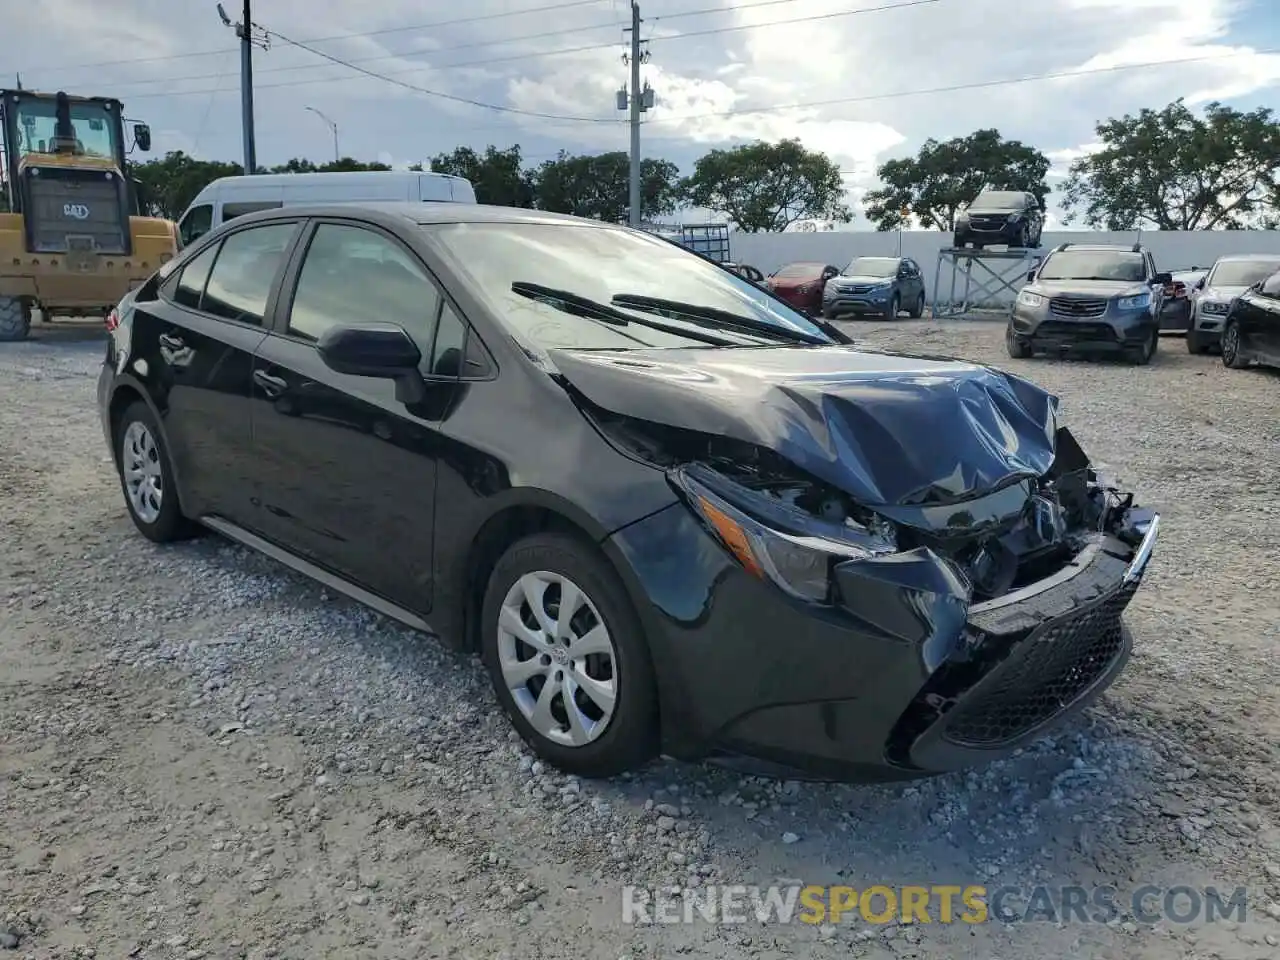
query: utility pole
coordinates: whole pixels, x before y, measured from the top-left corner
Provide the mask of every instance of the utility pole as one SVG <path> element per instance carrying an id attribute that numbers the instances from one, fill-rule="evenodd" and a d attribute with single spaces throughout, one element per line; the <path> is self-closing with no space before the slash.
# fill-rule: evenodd
<path id="1" fill-rule="evenodd" d="M 334 152 L 334 161 L 337 165 L 340 161 L 338 130 L 337 123 L 313 106 L 307 106 L 305 109 L 315 114 L 330 127 L 332 132 Z"/>
<path id="2" fill-rule="evenodd" d="M 244 171 L 247 176 L 256 173 L 256 159 L 252 67 L 252 48 L 256 44 L 267 50 L 269 43 L 269 34 L 254 38 L 254 25 L 251 18 L 251 0 L 243 0 L 242 21 L 233 23 L 221 3 L 217 3 L 217 11 L 224 25 L 233 28 L 241 44 L 241 77 Z"/>
<path id="3" fill-rule="evenodd" d="M 630 109 L 629 225 L 639 227 L 642 220 L 641 197 L 640 114 L 653 106 L 654 96 L 652 89 L 646 84 L 642 90 L 640 79 L 640 66 L 648 57 L 641 49 L 640 26 L 642 22 L 638 0 L 631 0 L 630 53 L 623 58 L 630 68 L 630 86 L 617 91 L 618 109 Z"/>

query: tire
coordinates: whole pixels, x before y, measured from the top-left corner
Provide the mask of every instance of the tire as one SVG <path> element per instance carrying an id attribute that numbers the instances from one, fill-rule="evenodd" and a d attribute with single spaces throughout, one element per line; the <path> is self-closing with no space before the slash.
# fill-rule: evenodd
<path id="1" fill-rule="evenodd" d="M 1151 332 L 1148 338 L 1141 347 L 1130 354 L 1130 361 L 1135 365 L 1149 365 L 1157 354 L 1160 337 L 1160 332 L 1157 325 Z"/>
<path id="2" fill-rule="evenodd" d="M 915 304 L 909 312 L 909 316 L 913 319 L 919 319 L 923 316 L 926 300 L 923 290 L 919 295 Z"/>
<path id="3" fill-rule="evenodd" d="M 1203 339 L 1198 332 L 1193 329 L 1188 329 L 1186 336 L 1186 344 L 1188 353 L 1195 355 L 1204 354 L 1208 352 L 1209 346 Z"/>
<path id="4" fill-rule="evenodd" d="M 122 413 L 113 425 L 114 451 L 122 491 L 129 514 L 140 533 L 157 544 L 186 539 L 198 533 L 198 526 L 182 514 L 172 467 L 159 426 L 149 407 L 141 401 L 134 401 Z"/>
<path id="5" fill-rule="evenodd" d="M 1024 224 L 1020 230 L 1017 247 L 1024 249 L 1027 249 L 1031 247 L 1030 231 L 1028 225 Z"/>
<path id="6" fill-rule="evenodd" d="M 1249 361 L 1242 348 L 1240 338 L 1238 322 L 1234 320 L 1229 320 L 1224 328 L 1221 337 L 1221 353 L 1223 366 L 1232 369 L 1243 369 L 1249 365 Z"/>
<path id="7" fill-rule="evenodd" d="M 820 312 L 822 317 L 827 320 L 831 320 L 835 319 L 836 315 L 834 311 L 828 309 L 824 309 Z"/>
<path id="8" fill-rule="evenodd" d="M 901 310 L 900 294 L 896 292 L 892 295 L 888 308 L 887 307 L 884 318 L 892 320 L 897 318 Z"/>
<path id="9" fill-rule="evenodd" d="M 1032 357 L 1033 353 L 1031 345 L 1019 339 L 1015 334 L 1011 326 L 1007 326 L 1006 331 L 1006 347 L 1008 355 L 1012 358 L 1017 359 L 1027 359 Z"/>
<path id="10" fill-rule="evenodd" d="M 481 616 L 481 653 L 498 699 L 519 734 L 538 755 L 563 772 L 590 778 L 605 778 L 639 768 L 658 755 L 659 742 L 657 687 L 642 626 L 617 575 L 595 547 L 581 538 L 559 533 L 542 533 L 525 538 L 509 548 L 495 566 L 486 589 Z M 552 622 L 566 583 L 579 591 L 583 600 L 568 631 L 580 641 L 602 625 L 608 654 L 596 653 L 596 661 L 574 661 L 572 644 L 554 641 L 543 647 L 548 632 L 529 628 L 529 623 Z M 613 709 L 608 713 L 580 686 L 571 694 L 579 724 L 571 726 L 560 679 L 572 673 L 612 684 Z M 556 608 L 535 619 L 529 595 L 531 588 Z M 557 685 L 541 715 L 538 697 L 550 682 Z M 520 633 L 539 642 L 538 648 L 515 635 Z"/>
<path id="11" fill-rule="evenodd" d="M 953 237 L 953 249 L 964 249 L 967 240 L 963 235 L 956 233 Z"/>
<path id="12" fill-rule="evenodd" d="M 29 304 L 22 299 L 9 297 L 0 297 L 0 342 L 18 342 L 26 339 L 29 333 L 31 320 L 31 310 Z"/>

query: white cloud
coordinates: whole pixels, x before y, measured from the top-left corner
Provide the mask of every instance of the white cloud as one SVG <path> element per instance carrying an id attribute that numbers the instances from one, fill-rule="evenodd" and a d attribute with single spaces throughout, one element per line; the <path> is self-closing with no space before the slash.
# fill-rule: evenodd
<path id="1" fill-rule="evenodd" d="M 641 0 L 651 59 L 641 70 L 658 97 L 642 131 L 645 154 L 666 156 L 687 172 L 702 151 L 758 138 L 795 137 L 834 156 L 855 199 L 874 182 L 874 168 L 890 156 L 912 154 L 926 137 L 944 139 L 989 126 L 1047 151 L 1058 175 L 1095 140 L 1095 122 L 1184 96 L 1192 105 L 1225 98 L 1244 108 L 1279 104 L 1280 56 L 1257 51 L 1254 36 L 1263 8 L 1241 0 L 1038 0 L 948 0 L 849 16 L 848 0 L 794 0 L 745 9 L 750 0 L 719 0 L 722 12 L 680 17 L 716 0 Z M 599 124 L 552 120 L 496 111 L 430 96 L 370 78 L 278 41 L 254 55 L 259 160 L 274 164 L 292 156 L 329 157 L 331 131 L 304 107 L 316 106 L 338 122 L 342 152 L 365 158 L 427 157 L 458 145 L 521 144 L 532 163 L 569 151 L 626 150 L 629 136 L 613 98 L 628 76 L 622 57 L 629 2 L 610 0 L 553 11 L 491 16 L 545 6 L 552 0 L 476 0 L 464 6 L 397 0 L 357 8 L 331 0 L 277 0 L 257 5 L 263 25 L 297 40 L 373 33 L 312 44 L 326 53 L 423 88 L 528 112 L 594 118 Z M 6 20 L 6 35 L 26 85 L 121 96 L 130 115 L 152 122 L 157 150 L 178 149 L 235 160 L 241 155 L 237 60 L 234 35 L 219 22 L 208 0 L 118 0 L 110 7 L 87 0 L 45 0 L 15 7 Z M 924 94 L 914 92 L 1081 69 L 1092 75 Z M 430 29 L 406 30 L 401 27 L 463 19 Z M 863 0 L 863 6 L 882 6 L 894 0 Z"/>

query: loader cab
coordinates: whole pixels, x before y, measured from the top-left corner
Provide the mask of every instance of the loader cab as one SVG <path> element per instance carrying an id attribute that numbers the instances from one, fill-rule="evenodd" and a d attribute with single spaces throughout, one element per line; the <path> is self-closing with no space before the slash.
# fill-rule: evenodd
<path id="1" fill-rule="evenodd" d="M 28 253 L 63 254 L 71 258 L 100 254 L 130 255 L 131 251 L 129 217 L 136 212 L 137 197 L 127 176 L 125 132 L 121 102 L 111 98 L 70 96 L 64 93 L 48 94 L 22 90 L 0 90 L 0 128 L 3 132 L 9 212 L 21 214 Z M 150 147 L 150 131 L 141 123 L 133 129 L 135 145 L 143 150 Z"/>

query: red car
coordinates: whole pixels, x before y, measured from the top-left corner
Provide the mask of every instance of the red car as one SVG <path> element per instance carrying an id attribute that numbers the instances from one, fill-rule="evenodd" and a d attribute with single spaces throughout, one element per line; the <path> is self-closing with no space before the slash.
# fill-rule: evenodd
<path id="1" fill-rule="evenodd" d="M 821 314 L 823 289 L 826 283 L 841 272 L 836 267 L 818 262 L 800 262 L 785 265 L 769 276 L 766 282 L 766 287 L 790 305 L 804 313 L 815 316 Z"/>

